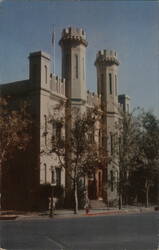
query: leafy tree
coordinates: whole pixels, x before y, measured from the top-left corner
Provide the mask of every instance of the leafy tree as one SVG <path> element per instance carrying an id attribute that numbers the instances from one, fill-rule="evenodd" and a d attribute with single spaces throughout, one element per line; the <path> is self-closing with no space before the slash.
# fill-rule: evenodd
<path id="1" fill-rule="evenodd" d="M 147 208 L 149 205 L 149 197 L 151 189 L 154 185 L 156 177 L 159 173 L 159 121 L 152 112 L 143 112 L 141 116 L 141 130 L 139 143 L 139 147 L 140 153 L 138 159 L 138 169 L 139 167 L 142 175 L 142 176 L 139 177 L 142 178 L 143 188 L 144 190 L 145 188 L 145 201 Z"/>
<path id="2" fill-rule="evenodd" d="M 11 106 L 9 102 L 11 98 L 7 97 L 9 98 L 0 98 L 0 190 L 2 189 L 1 184 L 2 186 L 2 167 L 4 167 L 6 162 L 8 162 L 13 156 L 17 151 L 24 151 L 28 145 L 29 142 L 31 138 L 31 134 L 29 134 L 29 132 L 31 128 L 32 123 L 30 118 L 27 112 L 27 106 L 24 102 L 18 109 L 16 107 L 14 110 L 13 106 Z"/>
<path id="3" fill-rule="evenodd" d="M 138 156 L 139 150 L 138 143 L 140 131 L 139 132 L 140 124 L 138 120 L 135 116 L 134 114 L 136 110 L 134 110 L 130 113 L 120 111 L 120 115 L 119 120 L 117 124 L 117 127 L 119 139 L 116 143 L 115 145 L 119 164 L 119 175 L 118 182 L 119 204 L 119 209 L 121 209 L 123 203 L 128 203 L 129 196 L 130 178 L 131 172 L 134 170 L 135 166 L 136 159 Z"/>
<path id="4" fill-rule="evenodd" d="M 97 168 L 106 166 L 104 164 L 106 157 L 99 146 L 99 144 L 96 137 L 99 124 L 99 115 L 96 109 L 89 110 L 87 113 L 81 114 L 78 109 L 76 109 L 67 113 L 71 116 L 66 118 L 66 123 L 70 125 L 70 127 L 66 129 L 66 136 L 52 136 L 50 145 L 52 146 L 47 149 L 48 154 L 56 154 L 58 157 L 59 165 L 61 168 L 65 168 L 66 174 L 71 181 L 73 189 L 75 205 L 74 210 L 75 213 L 78 213 L 78 203 L 79 199 L 78 184 L 81 183 L 81 180 L 94 174 Z M 57 118 L 53 115 L 49 118 L 49 123 L 57 125 L 57 130 L 63 128 L 65 125 L 65 117 Z"/>

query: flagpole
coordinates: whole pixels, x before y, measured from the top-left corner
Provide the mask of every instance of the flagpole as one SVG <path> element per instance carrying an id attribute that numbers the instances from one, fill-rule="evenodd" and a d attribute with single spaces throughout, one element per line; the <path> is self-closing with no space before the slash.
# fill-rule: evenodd
<path id="1" fill-rule="evenodd" d="M 53 75 L 55 75 L 55 26 L 53 25 L 52 39 L 53 53 Z"/>
<path id="2" fill-rule="evenodd" d="M 54 48 L 53 46 L 54 50 L 54 75 L 55 73 L 55 25 L 54 28 Z"/>

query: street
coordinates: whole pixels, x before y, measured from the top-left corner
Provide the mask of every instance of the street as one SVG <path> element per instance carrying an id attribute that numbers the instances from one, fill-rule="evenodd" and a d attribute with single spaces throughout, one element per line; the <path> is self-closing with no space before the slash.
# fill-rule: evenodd
<path id="1" fill-rule="evenodd" d="M 31 219 L 22 219 L 14 221 L 0 221 L 0 230 L 1 240 L 0 247 L 5 249 L 30 250 L 34 249 L 39 250 L 157 250 L 159 242 L 159 215 L 157 211 L 152 213 L 118 215 L 82 217 L 74 218 L 64 218 L 60 217 L 51 219 L 47 218 Z"/>

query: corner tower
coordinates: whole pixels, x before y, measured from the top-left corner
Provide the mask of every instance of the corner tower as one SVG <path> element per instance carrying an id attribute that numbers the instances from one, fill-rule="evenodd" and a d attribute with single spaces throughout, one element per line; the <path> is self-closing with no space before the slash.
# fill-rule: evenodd
<path id="1" fill-rule="evenodd" d="M 118 180 L 119 166 L 118 162 L 118 158 L 116 154 L 115 146 L 114 142 L 116 141 L 116 137 L 118 133 L 117 129 L 116 124 L 119 118 L 118 105 L 118 77 L 117 72 L 119 63 L 116 52 L 111 50 L 104 50 L 98 52 L 96 57 L 95 64 L 97 71 L 97 89 L 98 95 L 101 95 L 101 108 L 103 112 L 102 129 L 103 127 L 102 138 L 102 142 L 103 146 L 108 153 L 108 155 L 112 159 L 110 163 L 107 163 L 107 166 L 105 174 L 103 174 L 104 178 L 104 181 L 107 185 L 106 195 L 107 205 L 116 205 L 118 201 L 118 193 L 116 184 Z"/>
<path id="2" fill-rule="evenodd" d="M 74 28 L 70 27 L 63 30 L 61 39 L 59 42 L 60 45 L 62 50 L 62 77 L 66 79 L 66 96 L 70 99 L 72 104 L 75 105 L 81 105 L 85 104 L 86 100 L 86 75 L 85 66 L 86 48 L 88 44 L 86 38 L 86 34 L 84 30 L 82 29 Z"/>
<path id="3" fill-rule="evenodd" d="M 97 89 L 98 95 L 101 95 L 102 102 L 103 108 L 106 104 L 106 109 L 108 113 L 112 113 L 112 114 L 117 112 L 118 104 L 118 76 L 117 74 L 119 62 L 117 56 L 116 52 L 111 50 L 102 50 L 104 51 L 99 51 L 96 56 L 95 67 L 96 65 L 97 71 Z"/>

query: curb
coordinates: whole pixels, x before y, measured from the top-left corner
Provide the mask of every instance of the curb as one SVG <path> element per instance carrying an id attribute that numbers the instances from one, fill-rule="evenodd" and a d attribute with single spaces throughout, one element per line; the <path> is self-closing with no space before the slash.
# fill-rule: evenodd
<path id="1" fill-rule="evenodd" d="M 110 211 L 94 212 L 85 213 L 81 214 L 74 215 L 72 214 L 66 215 L 62 214 L 64 215 L 57 214 L 56 213 L 55 218 L 71 218 L 69 217 L 74 218 L 82 217 L 97 216 L 110 215 L 114 215 L 131 214 L 136 214 L 147 213 L 156 211 L 153 209 L 139 209 L 137 210 L 120 210 L 122 211 L 118 210 Z"/>
<path id="2" fill-rule="evenodd" d="M 128 214 L 143 213 L 151 212 L 155 210 L 143 210 L 145 211 L 137 210 L 136 211 L 134 210 L 130 211 L 126 210 L 124 211 L 110 211 L 104 212 L 92 213 L 84 214 L 84 216 L 97 216 L 95 215 L 99 216 L 102 215 L 100 216 L 105 215 L 113 215 Z"/>
<path id="3" fill-rule="evenodd" d="M 131 214 L 137 214 L 153 212 L 157 212 L 159 211 L 153 208 L 145 209 L 147 208 L 140 208 L 138 209 L 132 209 L 118 210 L 100 211 L 89 211 L 89 213 L 84 213 L 86 212 L 76 214 L 70 213 L 66 214 L 64 210 L 62 214 L 59 213 L 58 215 L 58 211 L 57 209 L 55 216 L 53 217 L 57 219 L 64 218 L 77 218 L 82 217 L 99 216 L 114 215 Z M 27 215 L 15 214 L 4 214 L 0 215 L 0 220 L 7 220 L 24 219 L 44 219 L 49 218 L 49 216 L 45 214 L 46 215 L 38 214 L 31 214 Z"/>
<path id="4" fill-rule="evenodd" d="M 1 215 L 0 218 L 0 220 L 14 220 L 19 216 L 15 215 Z"/>

